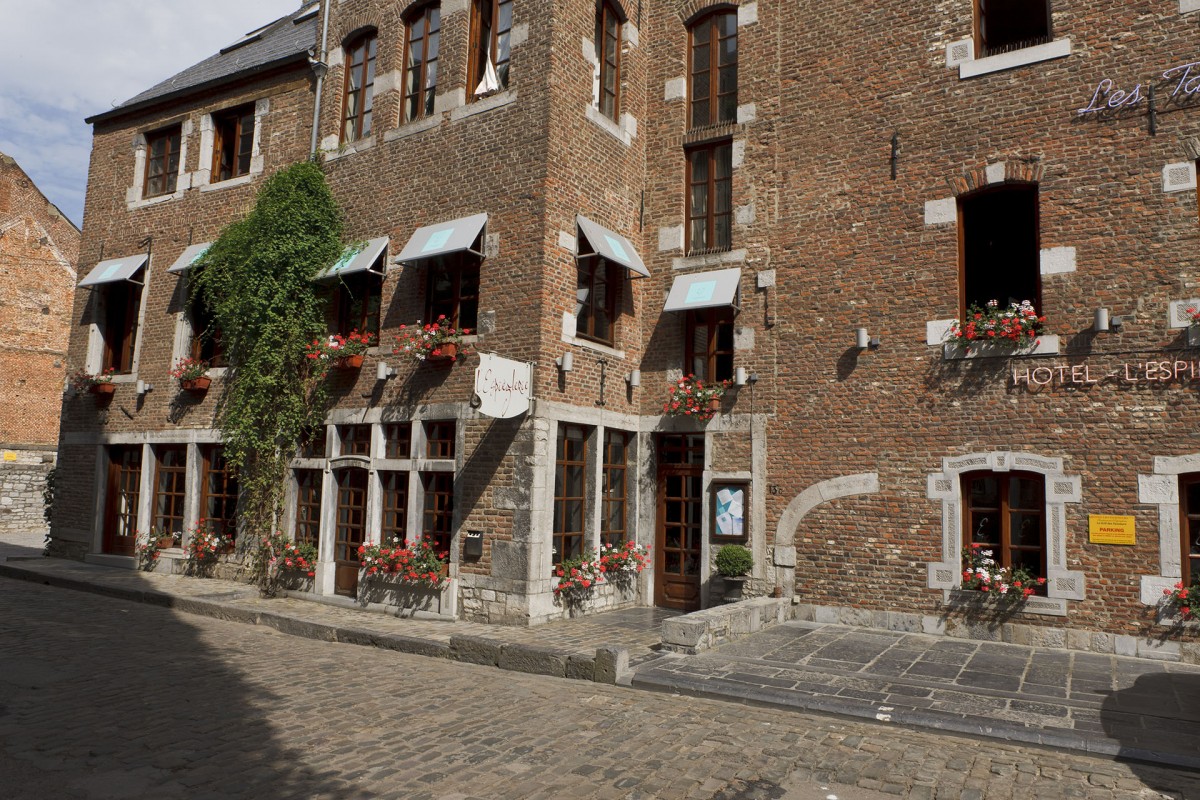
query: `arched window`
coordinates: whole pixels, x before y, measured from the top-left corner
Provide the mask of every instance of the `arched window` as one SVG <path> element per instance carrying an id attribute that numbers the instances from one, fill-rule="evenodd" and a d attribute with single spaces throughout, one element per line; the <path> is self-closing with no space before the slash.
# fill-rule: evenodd
<path id="1" fill-rule="evenodd" d="M 986 189 L 959 197 L 961 244 L 961 313 L 965 317 L 972 306 L 985 307 L 993 299 L 1003 308 L 1014 302 L 1029 301 L 1041 313 L 1038 186 L 1024 182 Z"/>
<path id="2" fill-rule="evenodd" d="M 468 89 L 472 98 L 486 95 L 509 87 L 510 36 L 512 25 L 512 0 L 473 0 L 472 7 L 470 45 L 468 63 Z"/>
<path id="3" fill-rule="evenodd" d="M 373 88 L 377 48 L 376 31 L 369 31 L 350 41 L 345 48 L 345 81 L 340 142 L 351 143 L 370 136 L 372 131 Z"/>
<path id="4" fill-rule="evenodd" d="M 437 82 L 439 52 L 440 48 L 440 3 L 432 3 L 421 7 L 410 14 L 406 21 L 406 32 L 405 71 L 402 106 L 404 110 L 404 121 L 411 121 L 433 114 Z"/>
<path id="5" fill-rule="evenodd" d="M 702 17 L 690 27 L 690 64 L 689 73 L 690 127 L 699 127 L 724 122 L 736 122 L 737 94 L 737 16 L 734 10 L 721 10 Z"/>
<path id="6" fill-rule="evenodd" d="M 619 118 L 621 35 L 621 18 L 615 6 L 607 0 L 601 0 L 597 7 L 595 41 L 598 66 L 598 85 L 597 98 L 598 108 L 602 114 L 615 121 Z"/>

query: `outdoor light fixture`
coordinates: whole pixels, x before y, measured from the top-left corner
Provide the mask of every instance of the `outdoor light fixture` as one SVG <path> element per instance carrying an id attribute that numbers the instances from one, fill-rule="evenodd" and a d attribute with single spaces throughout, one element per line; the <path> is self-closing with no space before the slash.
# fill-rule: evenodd
<path id="1" fill-rule="evenodd" d="M 138 396 L 142 396 L 152 391 L 154 387 L 153 385 L 140 379 L 136 383 L 136 392 Z"/>
<path id="2" fill-rule="evenodd" d="M 747 370 L 743 367 L 737 367 L 735 371 L 735 385 L 739 386 L 739 387 L 747 385 L 748 381 L 748 375 Z"/>
<path id="3" fill-rule="evenodd" d="M 878 348 L 881 342 L 879 337 L 870 337 L 867 327 L 859 327 L 855 329 L 855 347 L 859 350 L 865 350 L 869 348 Z"/>
<path id="4" fill-rule="evenodd" d="M 567 352 L 555 360 L 561 372 L 565 373 L 573 371 L 573 352 Z"/>
<path id="5" fill-rule="evenodd" d="M 1119 316 L 1110 316 L 1109 308 L 1102 307 L 1095 310 L 1094 317 L 1093 332 L 1098 333 L 1115 332 L 1119 332 L 1123 324 L 1123 319 Z"/>
<path id="6" fill-rule="evenodd" d="M 639 369 L 635 369 L 626 375 L 626 380 L 630 387 L 639 387 L 641 382 L 641 374 Z"/>
<path id="7" fill-rule="evenodd" d="M 387 380 L 396 374 L 396 370 L 388 365 L 386 362 L 381 361 L 377 365 L 376 376 L 376 380 L 381 382 Z"/>

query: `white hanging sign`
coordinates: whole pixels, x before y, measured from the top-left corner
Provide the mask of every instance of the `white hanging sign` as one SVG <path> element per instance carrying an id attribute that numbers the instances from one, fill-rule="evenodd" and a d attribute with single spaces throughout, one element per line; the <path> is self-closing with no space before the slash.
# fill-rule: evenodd
<path id="1" fill-rule="evenodd" d="M 532 393 L 532 364 L 525 362 L 518 362 L 492 354 L 479 353 L 480 362 L 475 371 L 475 392 L 480 413 L 497 418 L 509 418 L 522 415 L 529 410 Z"/>

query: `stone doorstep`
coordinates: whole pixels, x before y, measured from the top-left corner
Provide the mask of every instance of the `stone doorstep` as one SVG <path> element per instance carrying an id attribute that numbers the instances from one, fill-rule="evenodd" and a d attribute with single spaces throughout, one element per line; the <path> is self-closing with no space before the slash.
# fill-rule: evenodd
<path id="1" fill-rule="evenodd" d="M 107 585 L 82 578 L 56 575 L 0 563 L 0 576 L 169 608 L 184 613 L 246 624 L 266 626 L 285 634 L 325 641 L 376 647 L 411 654 L 493 666 L 508 670 L 604 683 L 628 685 L 630 681 L 628 649 L 612 646 L 599 647 L 593 656 L 544 646 L 504 642 L 471 635 L 451 635 L 450 643 L 396 634 L 380 633 L 356 628 L 311 621 L 299 617 L 268 611 L 256 611 L 231 605 L 213 596 L 185 597 L 154 589 Z"/>
<path id="2" fill-rule="evenodd" d="M 695 654 L 744 637 L 756 632 L 790 620 L 796 615 L 791 599 L 759 597 L 707 609 L 668 619 L 663 622 L 662 643 L 663 649 L 686 654 Z"/>

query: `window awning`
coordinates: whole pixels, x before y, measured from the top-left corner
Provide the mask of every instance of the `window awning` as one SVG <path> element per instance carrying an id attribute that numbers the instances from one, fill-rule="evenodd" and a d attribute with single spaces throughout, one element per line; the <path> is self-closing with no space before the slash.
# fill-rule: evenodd
<path id="1" fill-rule="evenodd" d="M 684 275 L 675 278 L 664 308 L 666 312 L 681 311 L 718 307 L 731 307 L 738 308 L 740 304 L 740 267 L 721 270 Z"/>
<path id="2" fill-rule="evenodd" d="M 211 246 L 211 242 L 191 245 L 185 249 L 181 255 L 167 271 L 169 273 L 182 273 L 188 270 Z"/>
<path id="3" fill-rule="evenodd" d="M 318 274 L 314 280 L 323 280 L 335 277 L 367 271 L 382 275 L 385 269 L 373 269 L 390 242 L 390 237 L 385 236 L 368 240 L 365 244 L 361 243 L 347 247 L 338 261 Z"/>
<path id="4" fill-rule="evenodd" d="M 400 263 L 410 263 L 430 258 L 465 251 L 482 257 L 482 244 L 479 240 L 488 220 L 486 212 L 481 214 L 418 228 L 410 238 L 397 259 Z"/>
<path id="5" fill-rule="evenodd" d="M 146 263 L 149 255 L 143 253 L 137 255 L 103 261 L 97 264 L 85 278 L 78 283 L 79 287 L 93 287 L 120 281 L 130 281 Z"/>
<path id="6" fill-rule="evenodd" d="M 597 224 L 579 214 L 576 219 L 578 231 L 577 242 L 578 256 L 597 255 L 625 267 L 631 272 L 648 278 L 650 274 L 636 250 L 628 239 Z M 591 248 L 585 251 L 584 242 Z"/>

